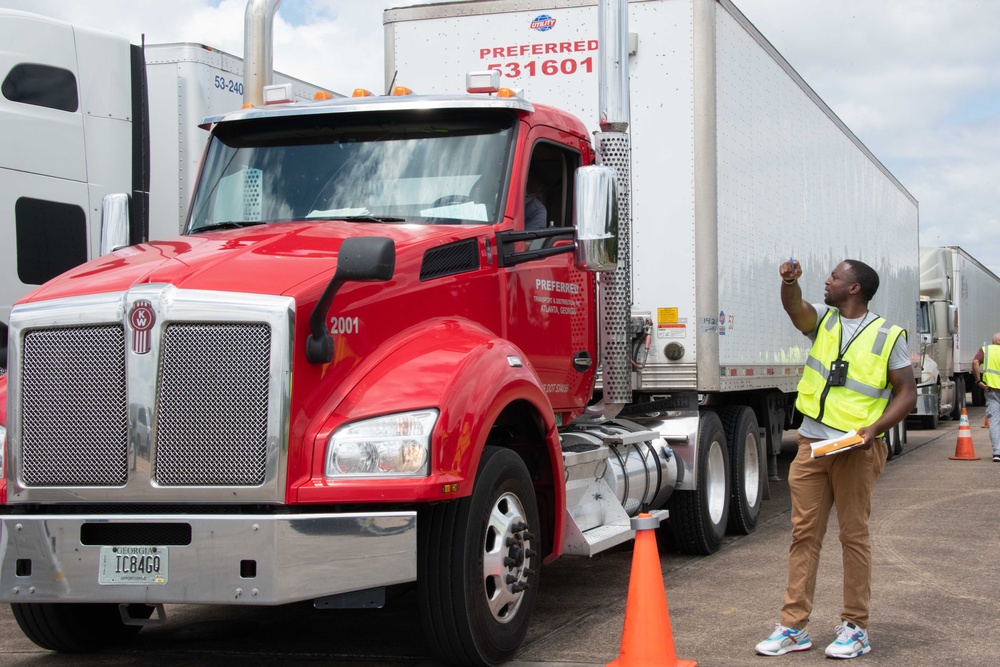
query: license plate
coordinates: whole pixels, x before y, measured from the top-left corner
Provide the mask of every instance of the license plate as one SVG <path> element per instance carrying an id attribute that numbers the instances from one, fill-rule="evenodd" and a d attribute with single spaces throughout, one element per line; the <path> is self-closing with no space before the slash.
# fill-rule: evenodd
<path id="1" fill-rule="evenodd" d="M 101 546 L 99 573 L 99 584 L 159 585 L 167 583 L 168 563 L 168 548 L 163 546 L 129 546 Z"/>

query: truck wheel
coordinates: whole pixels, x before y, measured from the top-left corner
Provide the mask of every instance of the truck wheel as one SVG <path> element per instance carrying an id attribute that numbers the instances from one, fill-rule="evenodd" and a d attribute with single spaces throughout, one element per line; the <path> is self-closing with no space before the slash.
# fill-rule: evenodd
<path id="1" fill-rule="evenodd" d="M 725 436 L 720 418 L 715 412 L 705 410 L 701 413 L 698 436 L 696 491 L 674 491 L 668 502 L 669 518 L 668 527 L 674 544 L 682 552 L 692 554 L 712 554 L 720 548 L 726 531 L 730 500 L 729 463 Z"/>
<path id="2" fill-rule="evenodd" d="M 539 519 L 535 495 L 529 472 L 520 457 L 511 450 L 488 446 L 484 451 L 471 496 L 423 510 L 418 523 L 418 595 L 425 633 L 437 653 L 446 660 L 457 665 L 493 666 L 510 659 L 523 643 L 538 590 L 540 562 Z"/>
<path id="3" fill-rule="evenodd" d="M 960 421 L 962 409 L 966 408 L 966 396 L 965 381 L 963 376 L 955 376 L 955 399 L 953 408 L 949 418 L 954 421 Z"/>
<path id="4" fill-rule="evenodd" d="M 733 534 L 748 535 L 755 530 L 759 516 L 763 497 L 764 477 L 765 468 L 760 457 L 760 436 L 756 416 L 751 408 L 743 406 L 727 406 L 720 413 L 729 447 L 731 494 L 728 529 Z"/>
<path id="5" fill-rule="evenodd" d="M 96 604 L 12 603 L 11 608 L 17 622 L 25 636 L 41 648 L 64 653 L 80 653 L 93 652 L 128 641 L 140 631 L 140 625 L 126 625 L 122 620 L 117 604 L 105 603 Z M 154 608 L 137 604 L 130 606 L 131 615 L 136 618 L 149 618 Z"/>
<path id="6" fill-rule="evenodd" d="M 974 384 L 971 388 L 972 405 L 976 407 L 981 407 L 985 406 L 985 392 L 978 384 Z"/>

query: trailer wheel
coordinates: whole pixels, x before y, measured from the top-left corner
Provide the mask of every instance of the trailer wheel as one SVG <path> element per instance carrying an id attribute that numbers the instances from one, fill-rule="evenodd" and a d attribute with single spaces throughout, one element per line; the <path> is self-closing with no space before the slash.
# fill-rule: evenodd
<path id="1" fill-rule="evenodd" d="M 418 596 L 425 633 L 436 652 L 447 661 L 460 665 L 494 666 L 511 658 L 523 642 L 538 591 L 540 563 L 538 534 L 540 523 L 534 491 L 529 473 L 520 457 L 511 450 L 488 446 L 484 451 L 471 496 L 423 510 L 418 523 Z"/>
<path id="2" fill-rule="evenodd" d="M 40 647 L 49 650 L 67 653 L 84 653 L 93 652 L 126 642 L 136 635 L 142 627 L 138 625 L 126 625 L 123 621 L 117 604 L 107 603 L 84 604 L 28 603 L 12 603 L 11 608 L 16 621 L 27 638 Z M 141 604 L 129 605 L 131 615 L 135 618 L 149 618 L 154 608 Z"/>
<path id="3" fill-rule="evenodd" d="M 697 554 L 712 554 L 720 548 L 726 531 L 730 500 L 729 461 L 724 431 L 718 414 L 706 410 L 701 413 L 699 423 L 696 479 L 697 489 L 693 491 L 674 491 L 668 502 L 669 518 L 668 527 L 675 546 L 684 553 Z"/>
<path id="4" fill-rule="evenodd" d="M 731 494 L 728 529 L 731 533 L 747 535 L 755 530 L 759 517 L 763 495 L 765 467 L 760 456 L 760 434 L 755 413 L 751 408 L 744 406 L 727 406 L 720 413 L 729 447 Z"/>
<path id="5" fill-rule="evenodd" d="M 981 407 L 985 406 L 985 391 L 978 384 L 974 384 L 970 389 L 972 401 L 972 405 L 976 407 Z"/>
<path id="6" fill-rule="evenodd" d="M 955 376 L 955 399 L 952 411 L 950 415 L 951 420 L 955 421 L 959 421 L 961 417 L 962 409 L 966 408 L 966 396 L 965 381 L 963 376 Z"/>

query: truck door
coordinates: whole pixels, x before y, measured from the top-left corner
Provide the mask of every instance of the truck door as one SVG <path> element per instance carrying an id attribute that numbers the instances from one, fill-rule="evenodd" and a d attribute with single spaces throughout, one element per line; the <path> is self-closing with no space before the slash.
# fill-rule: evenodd
<path id="1" fill-rule="evenodd" d="M 539 376 L 554 410 L 582 409 L 591 395 L 596 363 L 595 289 L 593 275 L 576 269 L 573 262 L 572 192 L 574 171 L 580 164 L 580 154 L 548 137 L 549 128 L 534 128 L 528 144 L 531 152 L 528 168 L 513 176 L 511 204 L 515 209 L 516 230 L 507 239 L 528 238 L 520 241 L 501 241 L 501 261 L 505 264 L 503 283 L 506 308 L 506 337 L 520 347 Z"/>

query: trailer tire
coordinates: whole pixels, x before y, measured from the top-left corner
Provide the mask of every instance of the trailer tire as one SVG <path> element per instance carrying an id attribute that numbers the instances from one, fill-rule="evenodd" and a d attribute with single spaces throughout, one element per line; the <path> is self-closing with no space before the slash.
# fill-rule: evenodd
<path id="1" fill-rule="evenodd" d="M 755 413 L 751 408 L 744 406 L 728 406 L 720 412 L 729 448 L 731 496 L 728 525 L 729 533 L 747 535 L 755 530 L 760 513 L 765 481 L 764 476 L 766 468 L 761 459 L 760 452 L 760 433 Z"/>
<path id="2" fill-rule="evenodd" d="M 971 391 L 972 405 L 976 407 L 981 407 L 985 406 L 985 392 L 977 383 L 972 386 L 970 390 Z"/>
<path id="3" fill-rule="evenodd" d="M 525 464 L 514 451 L 498 447 L 487 447 L 482 456 L 472 494 L 466 498 L 421 509 L 418 524 L 418 599 L 426 636 L 439 657 L 459 665 L 494 666 L 506 661 L 514 655 L 524 640 L 538 591 L 540 564 L 539 516 L 533 485 Z"/>
<path id="4" fill-rule="evenodd" d="M 716 552 L 721 546 L 727 527 L 730 499 L 729 460 L 724 431 L 718 413 L 707 410 L 701 413 L 699 420 L 696 481 L 697 489 L 693 491 L 674 491 L 668 502 L 669 518 L 668 527 L 675 547 L 684 553 L 706 555 Z"/>
<path id="5" fill-rule="evenodd" d="M 25 636 L 41 648 L 64 653 L 90 653 L 126 642 L 135 636 L 142 627 L 138 625 L 126 625 L 122 620 L 118 605 L 113 603 L 12 603 L 11 607 L 14 617 Z M 149 618 L 154 608 L 141 604 L 129 605 L 131 615 L 135 618 Z"/>
<path id="6" fill-rule="evenodd" d="M 963 376 L 956 376 L 954 380 L 955 382 L 955 399 L 952 411 L 949 417 L 954 421 L 960 421 L 962 410 L 966 408 L 966 396 L 965 381 Z"/>

